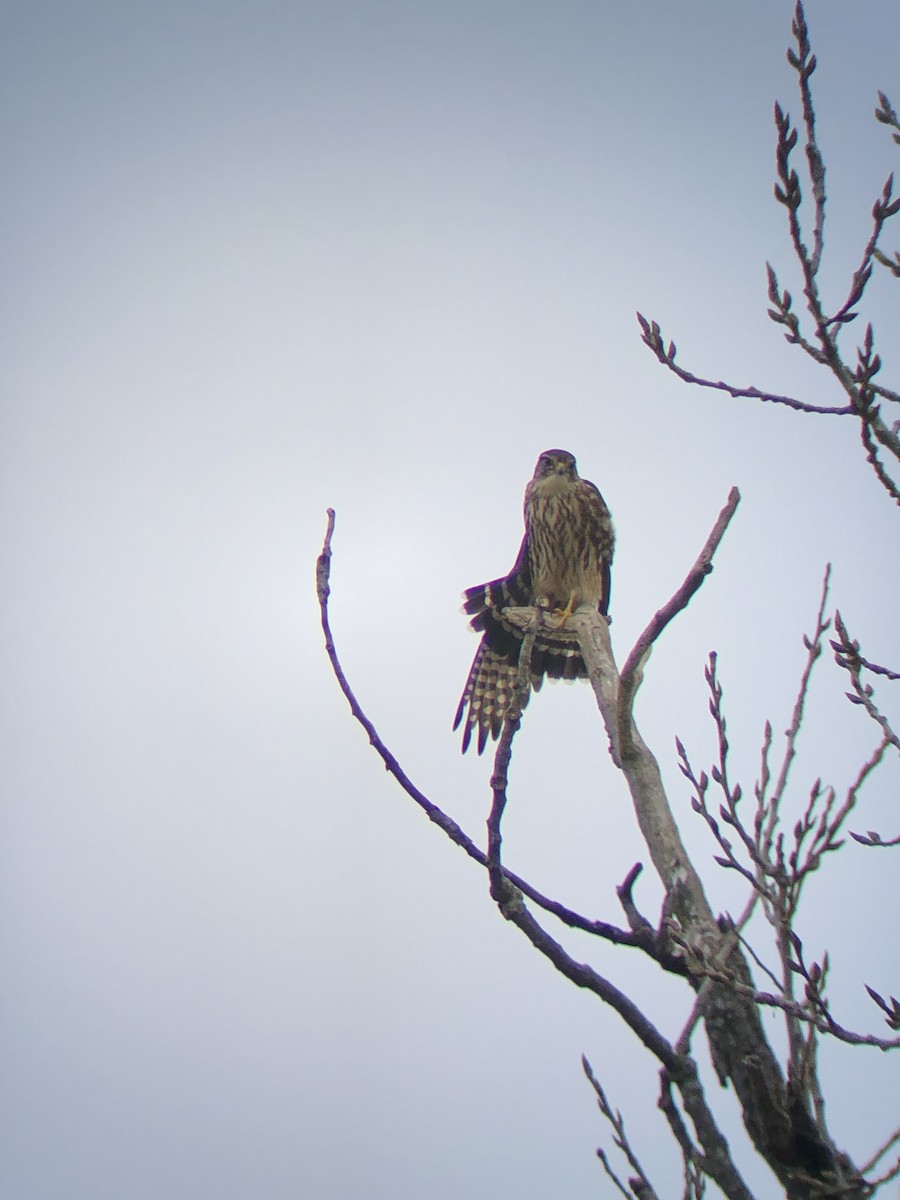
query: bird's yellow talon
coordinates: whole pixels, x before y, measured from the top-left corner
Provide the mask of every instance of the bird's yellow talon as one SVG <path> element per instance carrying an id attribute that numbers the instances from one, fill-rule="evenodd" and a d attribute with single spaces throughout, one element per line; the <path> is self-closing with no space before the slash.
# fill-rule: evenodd
<path id="1" fill-rule="evenodd" d="M 573 613 L 575 606 L 576 592 L 571 592 L 565 609 L 554 609 L 553 616 L 558 619 L 561 627 L 565 624 L 568 619 Z"/>

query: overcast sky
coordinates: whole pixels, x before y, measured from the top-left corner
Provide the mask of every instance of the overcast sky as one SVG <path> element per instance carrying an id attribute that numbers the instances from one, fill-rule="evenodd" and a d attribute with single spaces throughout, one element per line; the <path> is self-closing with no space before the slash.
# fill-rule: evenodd
<path id="1" fill-rule="evenodd" d="M 603 1196 L 608 1185 L 592 1153 L 606 1135 L 578 1062 L 587 1053 L 663 1192 L 674 1192 L 676 1164 L 655 1110 L 655 1070 L 614 1016 L 557 976 L 493 910 L 482 875 L 393 785 L 350 716 L 323 657 L 313 586 L 328 505 L 336 507 L 333 626 L 346 669 L 368 713 L 418 785 L 480 840 L 489 804 L 490 759 L 462 758 L 450 724 L 476 644 L 458 610 L 462 588 L 507 570 L 520 544 L 522 490 L 542 449 L 567 447 L 610 504 L 619 534 L 612 591 L 613 639 L 620 658 L 693 561 L 733 483 L 744 497 L 710 580 L 654 652 L 637 710 L 717 909 L 740 909 L 742 892 L 716 868 L 673 761 L 676 732 L 703 766 L 715 751 L 702 678 L 707 652 L 719 650 L 737 776 L 751 793 L 764 719 L 786 726 L 827 560 L 834 561 L 832 597 L 871 656 L 898 663 L 896 518 L 848 425 L 689 389 L 660 368 L 639 341 L 635 309 L 659 320 L 691 370 L 829 403 L 841 398 L 766 319 L 764 261 L 771 259 L 798 296 L 781 209 L 772 201 L 774 99 L 800 113 L 785 55 L 793 4 L 582 0 L 326 1 L 8 0 L 2 5 L 3 416 L 2 833 L 0 840 L 0 1192 L 16 1200 L 242 1200 Z M 620 921 L 613 889 L 643 852 L 587 687 L 547 687 L 529 708 L 513 763 L 506 860 L 542 889 L 596 917 Z M 871 118 L 878 87 L 899 103 L 900 6 L 889 0 L 810 0 L 818 108 L 830 199 L 825 282 L 836 302 L 868 236 L 871 204 L 898 158 L 887 132 Z M 800 928 L 812 955 L 831 950 L 840 1016 L 883 1033 L 861 984 L 898 992 L 896 859 L 851 845 L 811 890 Z M 841 1145 L 864 1160 L 898 1122 L 896 1067 L 867 1050 L 826 1056 L 832 1124 Z M 845 789 L 876 740 L 826 655 L 795 780 L 798 807 L 817 775 Z M 622 951 L 570 937 L 572 949 L 629 988 L 674 1038 L 689 998 Z M 872 784 L 855 827 L 897 832 L 896 770 Z M 897 286 L 873 283 L 871 315 L 896 387 Z M 647 871 L 636 898 L 654 919 L 660 892 Z"/>

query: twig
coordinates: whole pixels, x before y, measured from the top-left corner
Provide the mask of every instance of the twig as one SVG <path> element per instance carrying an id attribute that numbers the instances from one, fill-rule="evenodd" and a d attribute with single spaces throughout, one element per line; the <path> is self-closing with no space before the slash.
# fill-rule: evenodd
<path id="1" fill-rule="evenodd" d="M 900 673 L 892 670 L 882 665 L 873 662 L 861 655 L 857 655 L 860 666 L 873 673 L 878 674 L 892 681 L 896 681 L 900 680 Z"/>
<path id="2" fill-rule="evenodd" d="M 800 846 L 805 834 L 813 825 L 812 803 L 798 825 L 799 834 L 796 838 L 796 850 L 792 856 L 790 865 L 796 879 L 792 887 L 791 901 L 794 909 L 798 905 L 801 888 L 806 876 L 817 869 L 824 854 L 839 849 L 843 842 L 838 839 L 848 816 L 855 807 L 861 787 L 882 761 L 887 750 L 889 740 L 885 737 L 861 766 L 855 779 L 848 788 L 844 802 L 835 814 L 831 815 L 834 798 L 833 789 L 824 812 L 818 819 L 812 841 L 803 861 L 799 861 Z"/>
<path id="3" fill-rule="evenodd" d="M 865 989 L 871 999 L 885 1014 L 887 1023 L 889 1027 L 896 1030 L 900 1029 L 900 1000 L 893 996 L 890 997 L 890 1003 L 873 988 L 866 983 Z"/>
<path id="4" fill-rule="evenodd" d="M 874 1194 L 875 1191 L 886 1183 L 896 1178 L 900 1175 L 900 1157 L 893 1167 L 881 1176 L 868 1182 L 872 1190 L 870 1194 Z"/>
<path id="5" fill-rule="evenodd" d="M 835 652 L 835 661 L 849 673 L 853 692 L 846 694 L 852 703 L 862 706 L 873 720 L 880 726 L 887 740 L 900 752 L 900 738 L 893 730 L 888 720 L 880 711 L 872 699 L 873 691 L 871 685 L 864 683 L 862 679 L 863 660 L 859 653 L 859 642 L 851 638 L 840 613 L 836 612 L 835 627 L 838 637 L 831 645 Z M 883 668 L 881 673 L 894 674 L 885 672 Z"/>
<path id="6" fill-rule="evenodd" d="M 861 1174 L 868 1174 L 888 1152 L 893 1146 L 900 1142 L 900 1127 L 898 1127 L 889 1137 L 886 1141 L 861 1168 Z"/>
<path id="7" fill-rule="evenodd" d="M 815 133 L 815 117 L 809 80 L 816 67 L 816 57 L 812 55 L 802 3 L 797 3 L 792 28 L 797 44 L 797 52 L 788 49 L 787 60 L 797 73 L 806 134 L 806 155 L 814 202 L 814 220 L 813 249 L 811 255 L 803 243 L 797 215 L 800 199 L 799 182 L 795 173 L 788 169 L 788 156 L 797 136 L 779 137 L 778 157 L 779 175 L 784 191 L 781 195 L 776 185 L 776 197 L 787 206 L 795 250 L 803 267 L 810 312 L 816 319 L 821 310 L 815 280 L 821 260 L 825 214 L 825 168 Z M 792 132 L 788 120 L 784 118 L 783 127 L 789 136 Z M 776 105 L 776 114 L 780 113 L 780 107 Z"/>
<path id="8" fill-rule="evenodd" d="M 614 1174 L 605 1154 L 601 1149 L 597 1149 L 597 1154 L 607 1173 L 624 1195 L 630 1199 L 630 1195 L 638 1196 L 643 1200 L 660 1200 L 630 1144 L 621 1113 L 612 1109 L 604 1090 L 594 1074 L 588 1059 L 582 1054 L 583 1070 L 595 1093 L 599 1109 L 612 1128 L 614 1143 L 624 1156 L 635 1174 L 635 1178 L 628 1180 L 631 1190 L 630 1194 Z"/>
<path id="9" fill-rule="evenodd" d="M 756 964 L 759 969 L 770 979 L 777 989 L 781 987 L 780 981 L 771 969 L 765 964 L 745 938 L 740 937 L 741 944 Z"/>
<path id="10" fill-rule="evenodd" d="M 885 839 L 875 831 L 869 830 L 865 835 L 850 831 L 850 836 L 860 844 L 871 847 L 888 848 L 892 848 L 900 845 L 900 835 L 889 839 Z"/>
<path id="11" fill-rule="evenodd" d="M 731 842 L 721 831 L 719 823 L 710 811 L 707 797 L 709 778 L 704 770 L 698 777 L 695 773 L 686 749 L 680 739 L 676 737 L 676 749 L 679 759 L 678 768 L 692 786 L 695 795 L 691 798 L 691 809 L 702 817 L 723 853 L 713 859 L 722 867 L 734 870 L 745 878 L 749 885 L 764 899 L 771 899 L 767 883 L 760 872 L 755 873 L 746 867 L 734 853 Z M 751 861 L 755 861 L 755 855 L 751 846 L 747 848 Z M 707 680 L 715 679 L 707 668 Z M 715 662 L 714 652 L 709 658 Z M 741 825 L 742 836 L 747 836 Z M 722 814 L 727 815 L 727 810 L 721 809 Z M 720 731 L 720 742 L 723 735 Z"/>
<path id="12" fill-rule="evenodd" d="M 812 672 L 822 652 L 821 641 L 831 624 L 824 617 L 830 581 L 831 563 L 825 566 L 820 603 L 817 611 L 815 628 L 811 637 L 804 636 L 803 643 L 808 651 L 789 727 L 785 732 L 785 750 L 777 781 L 771 796 L 768 800 L 762 787 L 762 779 L 756 791 L 757 800 L 760 811 L 768 807 L 768 816 L 762 845 L 767 851 L 771 846 L 773 833 L 778 820 L 781 802 L 786 788 L 791 767 L 796 755 L 796 744 L 802 723 Z"/>
<path id="13" fill-rule="evenodd" d="M 639 862 L 632 866 L 622 883 L 616 887 L 616 892 L 623 909 L 636 942 L 644 952 L 661 966 L 666 971 L 683 977 L 689 974 L 683 955 L 671 953 L 668 930 L 668 912 L 670 905 L 667 898 L 664 902 L 662 918 L 657 929 L 638 910 L 633 898 L 633 886 L 644 866 Z"/>
<path id="14" fill-rule="evenodd" d="M 626 1188 L 613 1170 L 608 1157 L 604 1150 L 599 1146 L 595 1152 L 598 1159 L 601 1163 L 607 1175 L 620 1193 L 628 1200 L 634 1200 L 634 1193 Z"/>

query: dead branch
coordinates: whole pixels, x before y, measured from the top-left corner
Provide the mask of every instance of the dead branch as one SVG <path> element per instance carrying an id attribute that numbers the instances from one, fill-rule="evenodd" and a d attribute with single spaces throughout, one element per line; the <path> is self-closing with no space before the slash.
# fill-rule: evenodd
<path id="1" fill-rule="evenodd" d="M 712 559 L 740 501 L 740 492 L 733 486 L 726 501 L 704 546 L 681 586 L 668 602 L 656 613 L 635 644 L 627 658 L 620 677 L 618 704 L 618 743 L 621 748 L 626 742 L 630 726 L 635 695 L 640 685 L 642 669 L 654 643 L 677 614 L 684 609 L 712 570 Z"/>

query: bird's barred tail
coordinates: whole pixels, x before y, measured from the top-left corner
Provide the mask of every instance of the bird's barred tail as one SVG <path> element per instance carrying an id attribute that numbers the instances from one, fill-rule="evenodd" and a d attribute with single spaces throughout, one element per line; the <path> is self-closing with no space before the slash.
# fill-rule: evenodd
<path id="1" fill-rule="evenodd" d="M 454 730 L 464 721 L 462 751 L 467 751 L 473 732 L 477 730 L 477 752 L 483 753 L 489 734 L 494 740 L 498 737 L 515 690 L 518 669 L 517 661 L 511 661 L 507 655 L 498 653 L 489 646 L 487 638 L 483 638 L 475 657 L 454 721 Z"/>

